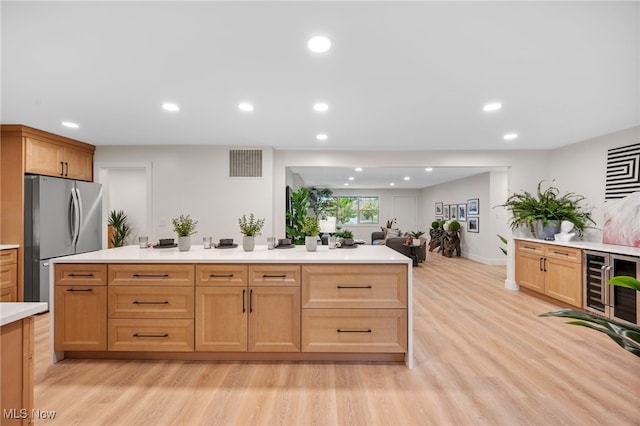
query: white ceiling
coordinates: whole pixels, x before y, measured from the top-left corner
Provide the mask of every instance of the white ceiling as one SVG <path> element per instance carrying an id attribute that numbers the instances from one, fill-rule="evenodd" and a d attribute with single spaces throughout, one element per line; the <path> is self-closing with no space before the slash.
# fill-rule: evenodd
<path id="1" fill-rule="evenodd" d="M 197 144 L 269 146 L 279 149 L 346 149 L 363 150 L 498 149 L 553 148 L 640 124 L 639 91 L 639 2 L 268 2 L 56 2 L 2 1 L 1 123 L 20 123 L 99 145 L 148 144 Z M 314 54 L 305 47 L 308 37 L 318 34 L 328 35 L 334 46 L 327 54 Z M 500 100 L 504 109 L 491 114 L 482 112 L 483 103 Z M 247 115 L 236 108 L 243 99 L 254 102 L 256 110 Z M 313 102 L 326 101 L 331 109 L 322 116 L 312 110 Z M 181 105 L 178 113 L 164 112 L 159 105 L 167 100 Z M 517 141 L 505 142 L 502 134 L 513 131 L 521 135 Z M 80 124 L 80 129 L 66 129 L 59 124 L 66 119 Z M 319 143 L 314 135 L 325 131 L 330 139 Z"/>

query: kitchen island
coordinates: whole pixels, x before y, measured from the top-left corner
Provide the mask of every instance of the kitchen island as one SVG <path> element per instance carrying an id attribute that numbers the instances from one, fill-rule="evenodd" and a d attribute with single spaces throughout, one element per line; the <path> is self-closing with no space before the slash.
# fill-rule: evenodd
<path id="1" fill-rule="evenodd" d="M 180 252 L 175 248 L 154 249 L 129 246 L 54 259 L 51 276 L 52 314 L 51 329 L 54 362 L 65 357 L 86 358 L 232 360 L 384 361 L 403 362 L 412 368 L 412 271 L 410 259 L 384 246 L 361 245 L 356 248 L 329 249 L 322 245 L 314 252 L 307 252 L 304 246 L 268 250 L 266 246 L 257 246 L 253 252 L 244 252 L 241 247 L 205 249 L 194 245 L 189 252 Z"/>

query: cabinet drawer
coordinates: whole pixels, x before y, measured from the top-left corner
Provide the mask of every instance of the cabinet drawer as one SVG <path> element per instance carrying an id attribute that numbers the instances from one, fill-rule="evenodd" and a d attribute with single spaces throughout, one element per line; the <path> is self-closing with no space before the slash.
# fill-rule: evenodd
<path id="1" fill-rule="evenodd" d="M 108 281 L 109 285 L 150 285 L 173 286 L 194 286 L 194 282 L 195 268 L 193 264 L 177 265 L 179 264 L 113 264 L 108 266 Z"/>
<path id="2" fill-rule="evenodd" d="M 569 247 L 552 245 L 547 245 L 545 253 L 546 257 L 555 259 L 568 261 L 578 263 L 582 263 L 582 254 L 581 249 Z"/>
<path id="3" fill-rule="evenodd" d="M 339 265 L 302 265 L 302 308 L 407 308 L 407 265 Z"/>
<path id="4" fill-rule="evenodd" d="M 256 286 L 264 285 L 269 286 L 300 286 L 301 269 L 300 265 L 294 265 L 267 264 L 263 265 L 249 265 L 249 285 Z"/>
<path id="5" fill-rule="evenodd" d="M 194 319 L 108 319 L 108 351 L 159 351 L 188 352 L 194 350 Z"/>
<path id="6" fill-rule="evenodd" d="M 194 287 L 172 287 L 136 286 L 109 286 L 108 295 L 108 310 L 109 318 L 194 318 Z"/>
<path id="7" fill-rule="evenodd" d="M 535 254 L 543 257 L 544 251 L 544 245 L 539 243 L 517 240 L 516 243 L 516 250 L 521 252 Z"/>
<path id="8" fill-rule="evenodd" d="M 247 286 L 248 267 L 245 265 L 224 264 L 216 265 L 210 265 L 196 265 L 196 286 L 222 286 L 226 287 L 233 286 Z"/>
<path id="9" fill-rule="evenodd" d="M 407 311 L 403 309 L 360 309 L 356 310 L 338 309 L 304 309 L 302 313 L 302 352 L 364 352 L 387 353 L 403 353 L 407 351 Z"/>
<path id="10" fill-rule="evenodd" d="M 55 264 L 55 285 L 107 285 L 107 264 Z"/>
<path id="11" fill-rule="evenodd" d="M 0 266 L 2 266 L 12 264 L 17 264 L 17 250 L 15 249 L 9 249 L 5 250 L 0 250 Z"/>

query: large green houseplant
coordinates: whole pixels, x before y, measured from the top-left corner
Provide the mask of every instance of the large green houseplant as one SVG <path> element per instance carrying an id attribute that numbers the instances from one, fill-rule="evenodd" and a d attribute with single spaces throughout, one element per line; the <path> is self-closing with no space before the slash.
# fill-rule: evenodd
<path id="1" fill-rule="evenodd" d="M 128 222 L 127 214 L 122 210 L 113 210 L 109 212 L 108 223 L 110 228 L 109 235 L 109 241 L 111 246 L 116 247 L 121 247 L 125 245 L 126 239 L 130 234 L 132 230 Z"/>
<path id="2" fill-rule="evenodd" d="M 291 192 L 291 210 L 286 212 L 286 236 L 291 239 L 294 244 L 301 245 L 305 243 L 305 235 L 303 228 L 305 220 L 308 216 L 308 209 L 310 208 L 309 193 L 307 188 L 302 187 L 297 191 Z"/>
<path id="3" fill-rule="evenodd" d="M 561 221 L 567 221 L 572 222 L 579 236 L 583 235 L 585 229 L 595 225 L 590 212 L 584 211 L 580 204 L 586 198 L 571 192 L 561 195 L 558 188 L 551 186 L 542 191 L 542 185 L 544 181 L 540 181 L 534 194 L 526 191 L 509 196 L 503 205 L 499 205 L 510 211 L 511 215 L 509 222 L 511 229 L 525 228 L 538 238 L 547 238 L 558 232 Z M 541 234 L 543 228 L 547 227 L 551 224 L 555 227 L 545 235 Z"/>

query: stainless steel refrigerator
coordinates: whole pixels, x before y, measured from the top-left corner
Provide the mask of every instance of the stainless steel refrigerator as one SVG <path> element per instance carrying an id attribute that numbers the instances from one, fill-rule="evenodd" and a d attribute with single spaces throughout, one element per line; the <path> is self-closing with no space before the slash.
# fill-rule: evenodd
<path id="1" fill-rule="evenodd" d="M 58 257 L 98 250 L 102 247 L 101 217 L 102 213 L 102 185 L 95 183 L 35 175 L 25 175 L 25 202 L 24 301 L 49 302 L 49 260 Z"/>

